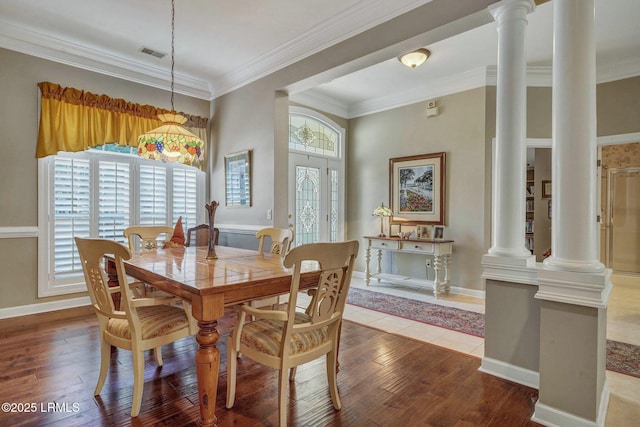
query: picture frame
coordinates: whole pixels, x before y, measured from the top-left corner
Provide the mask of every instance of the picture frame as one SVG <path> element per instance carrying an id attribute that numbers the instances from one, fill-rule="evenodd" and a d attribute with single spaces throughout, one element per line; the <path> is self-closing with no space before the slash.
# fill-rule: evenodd
<path id="1" fill-rule="evenodd" d="M 390 223 L 390 227 L 389 232 L 390 237 L 395 237 L 400 235 L 401 229 L 401 224 L 399 223 Z"/>
<path id="2" fill-rule="evenodd" d="M 427 239 L 431 239 L 432 237 L 432 226 L 419 224 L 421 225 L 416 225 L 416 238 L 422 240 Z"/>
<path id="3" fill-rule="evenodd" d="M 225 156 L 225 206 L 230 207 L 250 207 L 252 202 L 251 197 L 251 149 L 234 153 Z"/>
<path id="4" fill-rule="evenodd" d="M 542 190 L 541 194 L 542 194 L 541 198 L 544 199 L 550 199 L 552 195 L 552 189 L 551 180 L 542 180 L 541 182 Z"/>
<path id="5" fill-rule="evenodd" d="M 444 226 L 435 226 L 434 228 L 433 235 L 433 239 L 444 239 Z"/>
<path id="6" fill-rule="evenodd" d="M 445 152 L 427 154 L 393 158 L 389 159 L 389 180 L 390 208 L 395 216 L 403 218 L 410 224 L 422 224 L 443 225 L 445 221 L 445 208 L 446 204 L 445 195 L 446 160 Z"/>

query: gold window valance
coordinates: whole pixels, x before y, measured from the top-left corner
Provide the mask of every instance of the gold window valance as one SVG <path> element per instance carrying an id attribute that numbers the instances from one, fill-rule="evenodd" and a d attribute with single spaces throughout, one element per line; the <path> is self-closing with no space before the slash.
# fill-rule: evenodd
<path id="1" fill-rule="evenodd" d="M 113 99 L 105 95 L 99 95 L 73 88 L 66 88 L 54 83 L 40 82 L 38 86 L 41 92 L 41 109 L 36 158 L 57 154 L 59 151 L 74 152 L 81 151 L 107 143 L 118 143 L 119 145 L 137 147 L 138 143 L 138 136 L 161 125 L 158 114 L 168 113 L 170 111 L 151 106 L 132 103 L 121 99 Z M 206 150 L 206 136 L 207 118 L 179 113 L 188 119 L 184 127 L 204 141 Z"/>

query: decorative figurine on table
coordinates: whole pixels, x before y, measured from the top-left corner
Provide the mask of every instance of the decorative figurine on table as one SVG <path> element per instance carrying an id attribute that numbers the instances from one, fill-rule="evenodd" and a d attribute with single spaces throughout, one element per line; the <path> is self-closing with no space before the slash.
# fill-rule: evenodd
<path id="1" fill-rule="evenodd" d="M 209 204 L 205 205 L 208 212 L 209 218 L 209 240 L 208 251 L 206 259 L 217 259 L 218 257 L 215 251 L 215 241 L 214 224 L 215 212 L 219 204 L 217 201 L 213 201 Z"/>

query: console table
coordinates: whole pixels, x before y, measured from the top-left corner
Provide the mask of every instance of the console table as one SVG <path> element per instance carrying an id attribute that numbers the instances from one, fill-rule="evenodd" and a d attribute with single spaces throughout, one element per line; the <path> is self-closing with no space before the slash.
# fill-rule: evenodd
<path id="1" fill-rule="evenodd" d="M 433 293 L 436 298 L 442 293 L 449 294 L 450 281 L 449 277 L 450 257 L 452 252 L 453 240 L 437 239 L 402 239 L 395 237 L 381 237 L 365 236 L 366 243 L 365 264 L 365 281 L 368 286 L 371 278 L 384 279 L 391 282 L 418 284 L 427 284 L 433 286 Z M 434 277 L 434 281 L 426 281 L 398 275 L 381 273 L 382 250 L 399 253 L 409 253 L 427 255 L 432 255 L 434 259 L 433 265 Z M 372 274 L 369 266 L 371 257 L 371 249 L 377 249 L 377 272 Z M 425 264 L 429 267 L 429 259 L 427 259 Z"/>

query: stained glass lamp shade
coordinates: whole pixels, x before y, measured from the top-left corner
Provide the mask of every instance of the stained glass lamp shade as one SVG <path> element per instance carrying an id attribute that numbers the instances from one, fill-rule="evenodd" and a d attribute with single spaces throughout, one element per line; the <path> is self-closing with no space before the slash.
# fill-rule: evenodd
<path id="1" fill-rule="evenodd" d="M 138 153 L 141 157 L 152 160 L 175 161 L 189 165 L 203 160 L 203 141 L 198 137 L 181 126 L 188 120 L 183 116 L 178 114 L 174 111 L 174 83 L 175 51 L 174 47 L 175 31 L 175 0 L 171 0 L 171 105 L 172 109 L 171 113 L 159 114 L 158 118 L 164 123 L 159 127 L 143 134 L 138 137 Z"/>
<path id="2" fill-rule="evenodd" d="M 157 117 L 164 123 L 161 126 L 143 134 L 138 137 L 138 153 L 141 157 L 152 160 L 175 161 L 185 164 L 190 165 L 194 163 L 198 163 L 203 160 L 203 141 L 193 134 L 181 126 L 188 120 L 183 116 L 174 112 L 170 113 L 161 114 Z"/>

